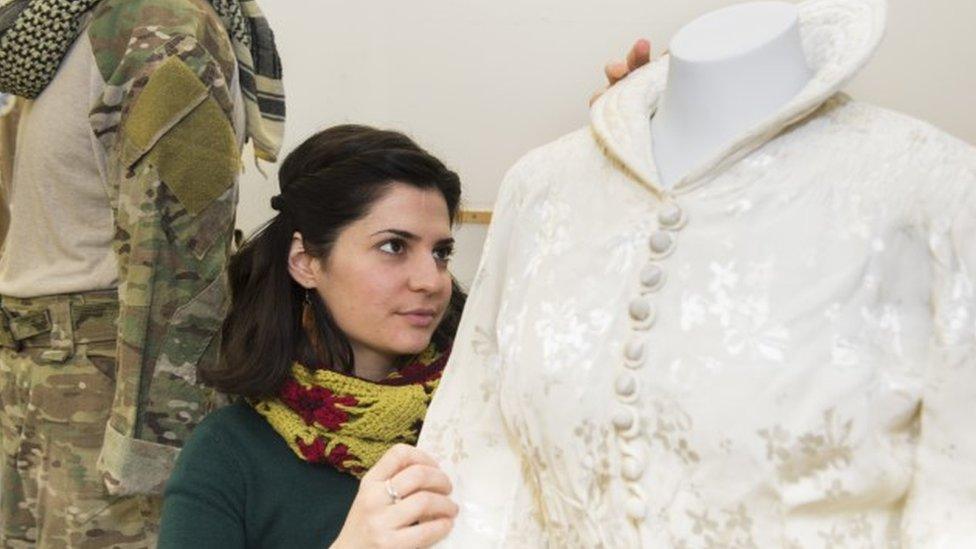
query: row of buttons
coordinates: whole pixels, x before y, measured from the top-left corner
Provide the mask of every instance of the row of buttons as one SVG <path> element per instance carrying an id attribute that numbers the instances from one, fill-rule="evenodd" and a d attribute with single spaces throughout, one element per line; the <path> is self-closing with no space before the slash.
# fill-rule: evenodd
<path id="1" fill-rule="evenodd" d="M 628 517 L 635 521 L 642 521 L 647 512 L 647 499 L 639 482 L 646 468 L 648 456 L 645 444 L 640 437 L 643 427 L 640 418 L 639 396 L 640 392 L 639 381 L 635 373 L 644 366 L 646 348 L 643 334 L 653 326 L 657 314 L 649 296 L 662 288 L 666 280 L 666 274 L 658 262 L 672 253 L 675 246 L 675 233 L 686 224 L 686 216 L 674 202 L 666 202 L 658 210 L 658 229 L 649 238 L 650 262 L 641 269 L 639 276 L 639 293 L 629 303 L 628 308 L 632 329 L 630 338 L 623 348 L 623 368 L 618 374 L 614 386 L 619 405 L 612 422 L 620 438 L 619 443 L 622 452 L 621 475 L 626 485 L 628 496 L 624 507 Z"/>

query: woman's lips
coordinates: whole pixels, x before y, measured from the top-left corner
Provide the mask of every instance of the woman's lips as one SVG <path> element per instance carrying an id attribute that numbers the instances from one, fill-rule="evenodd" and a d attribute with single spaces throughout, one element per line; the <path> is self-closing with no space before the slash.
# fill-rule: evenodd
<path id="1" fill-rule="evenodd" d="M 434 310 L 422 309 L 420 310 L 413 310 L 400 313 L 400 316 L 404 317 L 411 326 L 423 328 L 432 325 L 436 318 L 436 313 Z"/>

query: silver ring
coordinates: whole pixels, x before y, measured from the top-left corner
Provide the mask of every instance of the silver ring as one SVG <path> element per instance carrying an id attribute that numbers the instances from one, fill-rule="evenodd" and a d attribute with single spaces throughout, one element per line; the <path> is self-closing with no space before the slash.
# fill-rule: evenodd
<path id="1" fill-rule="evenodd" d="M 401 499 L 399 494 L 393 486 L 390 479 L 385 481 L 385 488 L 387 493 L 390 498 L 390 505 L 397 503 Z"/>

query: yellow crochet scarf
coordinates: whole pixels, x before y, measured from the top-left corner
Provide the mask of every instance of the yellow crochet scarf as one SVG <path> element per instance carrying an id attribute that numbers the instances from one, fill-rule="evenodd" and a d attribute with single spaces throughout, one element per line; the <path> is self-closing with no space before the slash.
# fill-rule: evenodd
<path id="1" fill-rule="evenodd" d="M 285 440 L 299 458 L 314 463 L 326 463 L 360 478 L 395 443 L 415 444 L 425 415 L 449 353 L 438 351 L 432 344 L 418 358 L 380 382 L 373 382 L 327 369 L 310 369 L 297 363 L 292 366 L 292 374 L 275 397 L 255 401 L 251 404 Z"/>

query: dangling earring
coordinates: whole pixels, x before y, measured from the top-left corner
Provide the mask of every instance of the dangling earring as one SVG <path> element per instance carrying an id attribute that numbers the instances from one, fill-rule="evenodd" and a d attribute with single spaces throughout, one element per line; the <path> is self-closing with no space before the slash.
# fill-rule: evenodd
<path id="1" fill-rule="evenodd" d="M 314 306 L 312 302 L 311 293 L 311 289 L 306 289 L 302 312 L 302 326 L 310 345 L 310 347 L 315 356 L 316 360 L 321 361 L 325 360 L 324 348 L 321 341 L 319 328 L 315 319 Z"/>
<path id="2" fill-rule="evenodd" d="M 306 289 L 304 296 L 302 312 L 302 326 L 307 331 L 313 330 L 315 326 L 314 317 L 314 312 L 312 309 L 312 305 L 310 295 L 310 290 Z"/>

